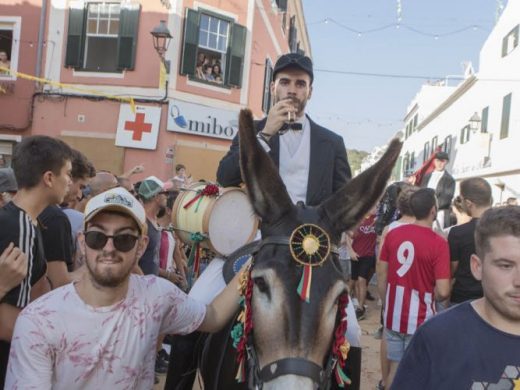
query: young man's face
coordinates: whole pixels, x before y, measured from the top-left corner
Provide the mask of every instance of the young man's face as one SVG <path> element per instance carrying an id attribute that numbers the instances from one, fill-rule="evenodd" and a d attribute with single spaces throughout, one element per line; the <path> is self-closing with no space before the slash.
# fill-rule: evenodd
<path id="1" fill-rule="evenodd" d="M 70 189 L 71 183 L 72 183 L 71 176 L 72 165 L 70 160 L 66 160 L 65 164 L 62 167 L 58 175 L 54 175 L 54 180 L 52 188 L 55 199 L 53 199 L 52 203 L 57 204 L 61 204 L 64 200 Z"/>
<path id="2" fill-rule="evenodd" d="M 311 80 L 309 74 L 299 69 L 294 69 L 288 68 L 277 73 L 275 81 L 271 83 L 271 92 L 274 97 L 274 102 L 275 104 L 282 100 L 289 98 L 293 99 L 296 104 L 296 116 L 300 116 L 303 114 L 307 101 L 311 98 L 312 92 Z"/>
<path id="3" fill-rule="evenodd" d="M 113 213 L 101 212 L 92 219 L 88 224 L 85 233 L 79 235 L 78 239 L 82 250 L 85 255 L 87 269 L 89 273 L 91 281 L 95 284 L 102 287 L 117 287 L 127 280 L 132 270 L 144 251 L 148 242 L 148 237 L 140 235 L 136 222 L 129 216 Z M 86 236 L 90 232 L 97 232 L 109 236 L 126 235 L 130 235 L 138 238 L 133 246 L 127 251 L 121 250 L 115 247 L 113 238 L 108 239 L 103 247 L 99 249 L 92 249 L 86 242 Z"/>
<path id="4" fill-rule="evenodd" d="M 0 51 L 0 61 L 2 62 L 6 62 L 8 59 L 6 52 Z"/>
<path id="5" fill-rule="evenodd" d="M 448 162 L 448 160 L 443 160 L 435 158 L 434 160 L 434 164 L 435 170 L 439 171 L 443 171 L 445 168 Z"/>
<path id="6" fill-rule="evenodd" d="M 477 280 L 481 280 L 485 298 L 492 310 L 492 315 L 497 319 L 510 322 L 518 321 L 520 325 L 520 237 L 505 235 L 490 238 L 490 249 L 485 255 L 483 260 L 474 255 L 471 257 L 471 264 L 472 272 Z"/>
<path id="7" fill-rule="evenodd" d="M 83 197 L 82 190 L 89 184 L 90 180 L 89 178 L 78 178 L 76 179 L 72 179 L 69 189 L 64 201 L 67 203 L 74 203 L 80 201 Z"/>

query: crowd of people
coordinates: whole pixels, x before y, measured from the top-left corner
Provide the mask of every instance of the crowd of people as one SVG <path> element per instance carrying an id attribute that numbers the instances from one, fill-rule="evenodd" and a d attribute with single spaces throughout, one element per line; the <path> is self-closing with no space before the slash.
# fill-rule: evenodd
<path id="1" fill-rule="evenodd" d="M 197 62 L 195 72 L 195 78 L 218 84 L 223 84 L 223 80 L 222 67 L 220 60 L 216 57 L 210 55 L 200 51 L 197 58 Z"/>
<path id="2" fill-rule="evenodd" d="M 200 300 L 186 294 L 190 280 L 186 251 L 170 224 L 177 192 L 192 183 L 184 165 L 177 165 L 174 178 L 164 181 L 153 175 L 134 183 L 131 176 L 144 171 L 142 164 L 119 176 L 95 168 L 86 156 L 59 140 L 44 136 L 25 137 L 14 149 L 11 168 L 0 168 L 0 388 L 42 388 L 71 389 L 128 388 L 151 389 L 158 373 L 193 358 L 191 346 L 171 357 L 162 347 L 170 334 L 189 334 L 196 331 L 217 332 L 238 311 L 238 275 L 228 284 L 204 285 Z M 358 323 L 366 316 L 366 299 L 373 299 L 367 288 L 375 273 L 381 302 L 381 389 L 484 388 L 484 384 L 519 385 L 520 373 L 507 367 L 520 367 L 520 206 L 512 205 L 494 208 L 489 183 L 479 177 L 461 180 L 457 197 L 455 181 L 445 169 L 449 156 L 440 151 L 434 158 L 434 170 L 415 185 L 403 182 L 390 184 L 381 200 L 353 230 L 343 233 L 338 256 L 349 277 L 353 318 L 349 317 L 347 336 L 352 348 L 361 348 Z M 310 58 L 294 53 L 281 56 L 275 64 L 271 88 L 275 101 L 266 119 L 255 122 L 258 142 L 274 162 L 293 202 L 316 207 L 344 186 L 351 176 L 343 138 L 313 122 L 304 112 L 313 91 L 313 68 Z M 218 166 L 217 179 L 222 186 L 237 186 L 242 182 L 237 136 Z M 200 71 L 210 73 L 220 66 L 204 56 L 199 56 Z M 221 272 L 221 262 L 203 275 L 208 280 Z M 284 127 L 290 115 L 298 126 Z"/>

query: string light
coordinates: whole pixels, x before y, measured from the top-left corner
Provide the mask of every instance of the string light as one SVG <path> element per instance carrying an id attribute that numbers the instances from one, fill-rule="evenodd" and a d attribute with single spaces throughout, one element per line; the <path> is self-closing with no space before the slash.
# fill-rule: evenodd
<path id="1" fill-rule="evenodd" d="M 470 30 L 474 31 L 478 30 L 489 31 L 489 30 L 479 25 L 474 24 L 443 33 L 434 33 L 418 29 L 408 24 L 402 23 L 402 18 L 399 14 L 396 22 L 365 30 L 360 30 L 339 22 L 329 16 L 320 21 L 307 23 L 307 26 L 311 26 L 323 24 L 333 24 L 347 31 L 357 35 L 359 37 L 366 34 L 370 34 L 387 30 L 392 28 L 397 29 L 403 28 L 410 32 L 420 35 L 433 38 L 437 40 L 441 37 L 447 37 L 463 33 Z"/>

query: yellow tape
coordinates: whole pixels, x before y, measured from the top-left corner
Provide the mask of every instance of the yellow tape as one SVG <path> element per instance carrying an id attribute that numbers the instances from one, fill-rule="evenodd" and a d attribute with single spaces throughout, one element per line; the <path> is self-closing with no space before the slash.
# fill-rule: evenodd
<path id="1" fill-rule="evenodd" d="M 135 103 L 133 97 L 124 97 L 113 95 L 108 94 L 95 90 L 88 89 L 77 87 L 73 85 L 54 81 L 19 72 L 14 72 L 10 69 L 5 67 L 0 67 L 0 73 L 6 73 L 24 79 L 34 81 L 53 86 L 63 88 L 96 96 L 100 96 L 108 99 L 122 102 L 126 102 L 130 104 L 132 112 L 135 113 Z"/>

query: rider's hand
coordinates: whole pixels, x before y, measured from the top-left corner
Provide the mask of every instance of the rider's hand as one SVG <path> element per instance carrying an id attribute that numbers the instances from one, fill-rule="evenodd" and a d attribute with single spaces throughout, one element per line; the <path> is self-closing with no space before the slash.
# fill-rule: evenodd
<path id="1" fill-rule="evenodd" d="M 276 134 L 283 125 L 285 123 L 288 121 L 288 115 L 289 111 L 294 119 L 296 111 L 294 103 L 291 99 L 285 99 L 279 101 L 270 109 L 265 126 L 262 132 L 265 135 L 272 136 Z"/>

